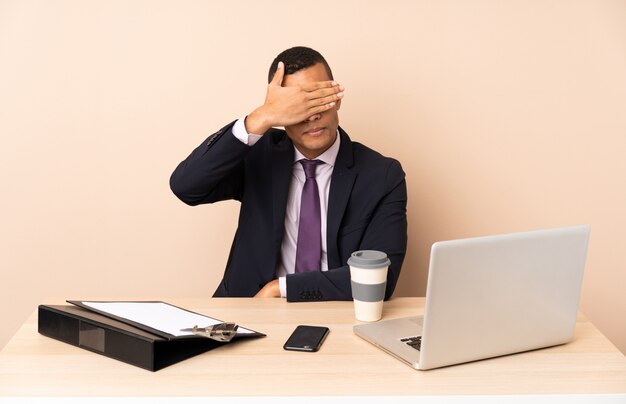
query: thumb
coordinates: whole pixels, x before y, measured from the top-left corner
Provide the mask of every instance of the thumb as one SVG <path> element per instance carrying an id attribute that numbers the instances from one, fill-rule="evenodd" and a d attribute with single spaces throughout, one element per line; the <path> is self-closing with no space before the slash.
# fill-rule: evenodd
<path id="1" fill-rule="evenodd" d="M 282 83 L 284 75 L 284 64 L 281 60 L 281 62 L 278 62 L 277 69 L 272 79 L 271 84 L 274 85 L 278 86 L 282 86 Z"/>

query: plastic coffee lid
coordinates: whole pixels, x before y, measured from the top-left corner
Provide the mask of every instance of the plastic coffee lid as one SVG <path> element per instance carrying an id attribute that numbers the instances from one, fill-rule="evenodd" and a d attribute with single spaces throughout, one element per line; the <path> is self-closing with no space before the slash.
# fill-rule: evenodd
<path id="1" fill-rule="evenodd" d="M 384 267 L 390 265 L 390 261 L 385 253 L 380 251 L 372 250 L 362 250 L 360 251 L 353 252 L 348 260 L 348 265 L 361 268 L 371 268 L 371 269 Z"/>

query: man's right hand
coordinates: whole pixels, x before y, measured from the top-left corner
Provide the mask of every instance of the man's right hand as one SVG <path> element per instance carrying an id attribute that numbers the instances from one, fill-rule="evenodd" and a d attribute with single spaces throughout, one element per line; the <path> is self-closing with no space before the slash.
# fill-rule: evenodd
<path id="1" fill-rule="evenodd" d="M 272 127 L 293 125 L 304 121 L 311 116 L 326 111 L 335 106 L 337 101 L 342 98 L 344 87 L 333 81 L 323 81 L 300 87 L 283 87 L 282 83 L 284 75 L 284 64 L 279 62 L 276 72 L 268 87 L 264 104 L 248 115 L 245 120 L 245 126 L 248 133 L 262 135 Z"/>

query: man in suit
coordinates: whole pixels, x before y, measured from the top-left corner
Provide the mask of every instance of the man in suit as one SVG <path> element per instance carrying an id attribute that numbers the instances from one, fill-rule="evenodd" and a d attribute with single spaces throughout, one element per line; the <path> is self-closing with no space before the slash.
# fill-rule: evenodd
<path id="1" fill-rule="evenodd" d="M 177 166 L 170 179 L 171 190 L 184 202 L 193 205 L 235 199 L 241 202 L 239 221 L 223 278 L 214 295 L 218 297 L 286 297 L 288 301 L 332 300 L 352 300 L 348 261 L 352 252 L 359 250 L 378 250 L 386 253 L 391 262 L 388 272 L 385 299 L 392 295 L 398 279 L 406 251 L 407 235 L 406 203 L 407 199 L 405 175 L 398 161 L 385 157 L 357 142 L 353 142 L 339 125 L 338 114 L 345 88 L 333 80 L 331 69 L 321 54 L 309 48 L 295 46 L 279 54 L 270 67 L 265 103 L 243 118 L 230 123 L 210 136 Z"/>

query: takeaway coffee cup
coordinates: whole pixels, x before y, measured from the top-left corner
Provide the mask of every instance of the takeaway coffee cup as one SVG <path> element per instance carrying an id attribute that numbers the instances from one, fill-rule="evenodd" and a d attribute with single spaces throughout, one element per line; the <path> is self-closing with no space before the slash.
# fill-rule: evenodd
<path id="1" fill-rule="evenodd" d="M 352 294 L 355 310 L 355 316 L 357 320 L 364 321 L 377 321 L 381 319 L 386 285 L 387 272 L 390 261 L 384 252 L 370 250 L 354 251 L 348 261 L 350 267 Z"/>

